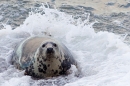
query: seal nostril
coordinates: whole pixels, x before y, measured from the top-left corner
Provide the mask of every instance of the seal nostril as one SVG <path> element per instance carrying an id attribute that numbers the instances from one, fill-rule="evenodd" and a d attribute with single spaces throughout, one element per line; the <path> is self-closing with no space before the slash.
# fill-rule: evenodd
<path id="1" fill-rule="evenodd" d="M 53 52 L 53 48 L 47 48 L 47 53 L 52 53 Z"/>
<path id="2" fill-rule="evenodd" d="M 45 44 L 43 44 L 42 47 L 45 47 Z"/>

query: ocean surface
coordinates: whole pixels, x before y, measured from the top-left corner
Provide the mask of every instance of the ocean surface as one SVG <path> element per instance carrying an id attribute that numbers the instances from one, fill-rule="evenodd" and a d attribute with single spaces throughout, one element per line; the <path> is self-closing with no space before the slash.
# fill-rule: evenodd
<path id="1" fill-rule="evenodd" d="M 129 9 L 130 5 L 129 0 L 124 1 L 122 0 L 119 1 L 115 0 L 80 0 L 82 1 L 74 0 L 64 0 L 62 3 L 61 0 L 46 0 L 46 2 L 43 0 L 34 0 L 30 1 L 26 0 L 4 0 L 0 2 L 0 86 L 130 86 L 130 47 L 129 30 L 130 24 L 129 26 L 130 20 Z M 72 73 L 66 76 L 60 76 L 45 80 L 46 79 L 34 80 L 29 76 L 24 76 L 24 71 L 16 69 L 13 65 L 10 64 L 11 57 L 15 46 L 25 39 L 29 37 L 38 36 L 46 36 L 50 35 L 54 38 L 62 42 L 76 55 L 75 59 L 76 59 L 80 67 L 81 72 L 80 73 L 80 77 L 76 77 L 77 69 L 73 65 L 71 69 Z"/>

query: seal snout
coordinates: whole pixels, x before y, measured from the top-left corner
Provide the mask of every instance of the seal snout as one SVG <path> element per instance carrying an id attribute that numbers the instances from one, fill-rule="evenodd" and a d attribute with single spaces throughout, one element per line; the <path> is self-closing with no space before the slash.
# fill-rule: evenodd
<path id="1" fill-rule="evenodd" d="M 47 53 L 49 54 L 50 53 L 54 53 L 54 52 L 53 48 L 47 48 Z"/>

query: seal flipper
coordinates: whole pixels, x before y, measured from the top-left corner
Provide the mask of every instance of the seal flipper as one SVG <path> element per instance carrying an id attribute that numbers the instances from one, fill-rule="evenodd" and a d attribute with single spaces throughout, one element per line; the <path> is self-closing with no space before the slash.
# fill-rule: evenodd
<path id="1" fill-rule="evenodd" d="M 62 70 L 60 73 L 61 74 L 66 74 L 67 70 L 69 70 L 71 67 L 71 63 L 69 59 L 64 59 L 62 63 L 61 62 Z"/>

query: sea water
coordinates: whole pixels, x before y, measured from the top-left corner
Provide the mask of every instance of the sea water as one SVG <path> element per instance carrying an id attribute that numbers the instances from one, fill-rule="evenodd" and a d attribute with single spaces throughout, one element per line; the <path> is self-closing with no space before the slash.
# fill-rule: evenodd
<path id="1" fill-rule="evenodd" d="M 93 28 L 93 24 L 96 22 L 91 23 L 89 22 L 89 14 L 84 14 L 88 17 L 85 22 L 80 19 L 74 19 L 74 17 L 63 12 L 61 12 L 56 9 L 45 8 L 44 6 L 41 7 L 35 10 L 35 12 L 31 12 L 29 13 L 29 17 L 27 17 L 23 24 L 13 30 L 12 29 L 10 25 L 4 24 L 3 23 L 4 28 L 0 31 L 0 86 L 130 86 L 130 48 L 128 44 L 125 44 L 123 39 L 121 36 L 105 31 L 95 32 Z M 77 60 L 78 64 L 80 67 L 80 75 L 79 77 L 75 76 L 77 71 L 75 67 L 73 65 L 71 69 L 72 73 L 66 76 L 61 76 L 46 80 L 45 79 L 35 80 L 30 77 L 31 76 L 26 76 L 24 75 L 24 71 L 16 69 L 13 65 L 10 64 L 11 57 L 15 46 L 21 42 L 23 40 L 29 37 L 38 36 L 47 36 L 51 35 L 54 38 L 62 42 L 74 53 L 76 57 L 74 58 Z"/>

